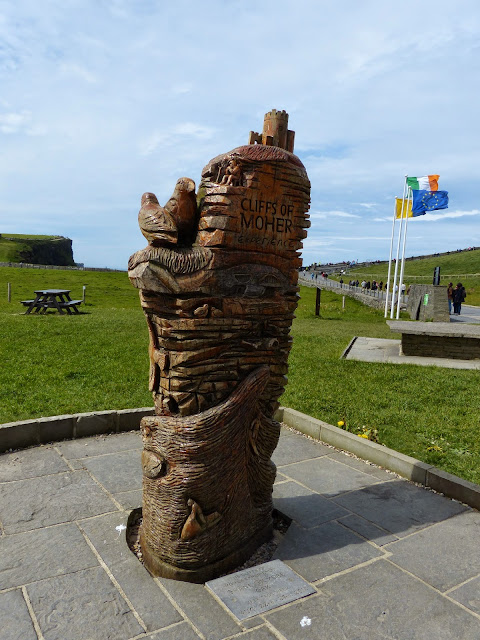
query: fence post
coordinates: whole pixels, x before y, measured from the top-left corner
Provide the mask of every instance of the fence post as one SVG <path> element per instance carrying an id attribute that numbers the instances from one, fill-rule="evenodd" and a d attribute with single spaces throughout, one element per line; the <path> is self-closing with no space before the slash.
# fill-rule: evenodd
<path id="1" fill-rule="evenodd" d="M 320 312 L 320 308 L 321 292 L 320 288 L 317 287 L 316 292 L 315 314 L 317 316 L 319 316 Z"/>
<path id="2" fill-rule="evenodd" d="M 86 294 L 86 285 L 83 285 L 83 304 L 85 304 Z"/>
<path id="3" fill-rule="evenodd" d="M 342 296 L 342 310 L 345 310 L 345 296 Z"/>
<path id="4" fill-rule="evenodd" d="M 7 284 L 7 297 L 9 304 L 11 301 L 11 284 L 9 281 Z"/>

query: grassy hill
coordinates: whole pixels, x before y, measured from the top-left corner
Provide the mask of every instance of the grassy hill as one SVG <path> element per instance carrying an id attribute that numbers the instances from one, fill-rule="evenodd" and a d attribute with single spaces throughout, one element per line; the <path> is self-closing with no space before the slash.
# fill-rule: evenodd
<path id="1" fill-rule="evenodd" d="M 480 248 L 469 251 L 453 252 L 447 255 L 409 260 L 405 260 L 405 270 L 404 281 L 406 285 L 417 283 L 431 284 L 433 280 L 433 272 L 436 265 L 441 268 L 441 279 L 440 284 L 446 285 L 451 281 L 455 284 L 460 281 L 465 286 L 467 293 L 467 304 L 480 305 Z M 366 279 L 386 282 L 388 270 L 388 261 L 379 263 L 373 263 L 368 267 L 362 266 L 358 268 L 348 269 L 346 276 L 342 276 L 345 282 L 351 279 Z M 394 267 L 392 265 L 392 278 Z"/>
<path id="2" fill-rule="evenodd" d="M 72 243 L 70 239 L 60 236 L 36 235 L 12 234 L 0 234 L 0 262 L 10 262 L 17 263 L 21 262 L 35 264 L 66 266 L 74 266 Z"/>

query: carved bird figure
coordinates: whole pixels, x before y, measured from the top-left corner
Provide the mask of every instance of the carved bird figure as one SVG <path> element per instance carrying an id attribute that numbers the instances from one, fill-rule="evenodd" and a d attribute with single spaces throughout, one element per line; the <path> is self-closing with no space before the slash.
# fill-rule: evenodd
<path id="1" fill-rule="evenodd" d="M 179 244 L 186 245 L 190 245 L 195 238 L 197 222 L 197 206 L 195 190 L 195 182 L 186 176 L 178 179 L 173 193 L 163 209 L 172 217 L 177 228 Z"/>
<path id="2" fill-rule="evenodd" d="M 160 206 L 157 198 L 153 193 L 147 192 L 142 195 L 141 202 L 141 207 L 138 216 L 138 220 L 141 231 L 151 246 L 162 246 L 170 244 L 177 244 L 178 238 L 178 234 L 176 225 L 171 215 L 164 208 Z"/>

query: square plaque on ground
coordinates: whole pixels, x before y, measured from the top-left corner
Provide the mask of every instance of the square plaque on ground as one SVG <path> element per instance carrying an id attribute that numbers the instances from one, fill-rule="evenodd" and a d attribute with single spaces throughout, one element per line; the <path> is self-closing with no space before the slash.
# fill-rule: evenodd
<path id="1" fill-rule="evenodd" d="M 316 592 L 314 588 L 300 577 L 279 559 L 210 581 L 205 584 L 228 608 L 240 621 L 288 603 Z"/>

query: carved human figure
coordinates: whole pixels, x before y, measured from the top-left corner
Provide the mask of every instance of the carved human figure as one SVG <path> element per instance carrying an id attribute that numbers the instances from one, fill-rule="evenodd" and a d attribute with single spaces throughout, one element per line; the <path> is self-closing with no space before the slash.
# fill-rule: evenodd
<path id="1" fill-rule="evenodd" d="M 239 185 L 241 180 L 242 170 L 240 165 L 237 159 L 233 158 L 228 164 L 225 170 L 225 173 L 222 179 L 220 184 L 232 185 L 233 186 Z"/>

